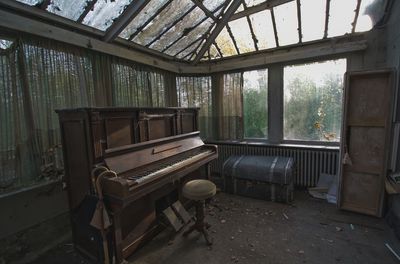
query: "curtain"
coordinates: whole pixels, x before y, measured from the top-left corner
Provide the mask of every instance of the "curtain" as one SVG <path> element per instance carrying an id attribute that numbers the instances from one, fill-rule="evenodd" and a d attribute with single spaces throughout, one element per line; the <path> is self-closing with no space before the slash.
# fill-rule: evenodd
<path id="1" fill-rule="evenodd" d="M 218 130 L 218 140 L 239 140 L 243 139 L 243 73 L 230 73 L 228 74 L 224 74 L 223 79 L 223 84 L 221 84 L 219 88 L 217 94 L 219 104 L 221 104 L 219 112 L 221 112 L 217 116 L 219 129 Z"/>
<path id="2" fill-rule="evenodd" d="M 199 107 L 199 123 L 200 133 L 202 138 L 212 138 L 212 98 L 211 79 L 210 75 L 205 77 L 178 77 L 176 80 L 178 106 L 183 107 Z"/>
<path id="3" fill-rule="evenodd" d="M 163 107 L 167 105 L 167 96 L 165 84 L 165 77 L 162 72 L 152 71 L 143 66 L 130 62 L 116 58 L 112 61 L 112 81 L 113 93 L 112 97 L 114 106 L 124 106 L 147 107 Z"/>

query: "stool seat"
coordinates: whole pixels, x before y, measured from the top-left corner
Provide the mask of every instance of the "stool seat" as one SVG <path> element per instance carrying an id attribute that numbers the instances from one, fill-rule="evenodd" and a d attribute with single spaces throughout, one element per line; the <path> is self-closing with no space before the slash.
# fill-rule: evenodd
<path id="1" fill-rule="evenodd" d="M 196 179 L 198 180 L 192 180 L 188 182 L 183 186 L 182 193 L 185 198 L 196 201 L 205 200 L 212 197 L 216 194 L 216 185 L 212 182 L 208 180 L 200 179 Z"/>

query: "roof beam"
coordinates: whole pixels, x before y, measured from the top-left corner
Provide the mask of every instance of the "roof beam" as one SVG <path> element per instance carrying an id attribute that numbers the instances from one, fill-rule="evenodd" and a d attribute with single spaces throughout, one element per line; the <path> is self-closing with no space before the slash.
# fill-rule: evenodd
<path id="1" fill-rule="evenodd" d="M 241 4 L 241 0 L 233 0 L 233 1 L 225 13 L 217 23 L 215 28 L 212 32 L 210 36 L 209 36 L 199 52 L 194 60 L 194 63 L 198 63 L 211 44 L 213 43 L 216 38 L 225 26 L 229 21 L 230 18 Z"/>
<path id="2" fill-rule="evenodd" d="M 323 38 L 326 39 L 328 34 L 329 21 L 330 11 L 330 0 L 326 0 L 326 4 L 325 21 L 325 25 L 324 34 Z"/>
<path id="3" fill-rule="evenodd" d="M 104 41 L 109 42 L 115 39 L 123 30 L 140 12 L 150 1 L 151 0 L 136 0 L 129 4 L 129 5 L 124 11 L 117 19 L 107 30 L 104 37 L 103 38 Z"/>
<path id="4" fill-rule="evenodd" d="M 302 36 L 303 38 L 302 29 L 302 25 L 301 21 L 302 23 L 301 14 L 301 2 L 300 0 L 296 0 L 297 3 L 296 7 L 297 5 L 297 10 L 298 26 L 298 31 L 299 39 L 299 43 L 302 43 Z"/>
<path id="5" fill-rule="evenodd" d="M 357 2 L 357 6 L 356 6 L 354 19 L 352 23 L 352 33 L 355 33 L 357 22 L 359 15 L 360 8 L 361 2 L 361 0 L 358 0 Z"/>
<path id="6" fill-rule="evenodd" d="M 37 8 L 38 7 L 43 10 L 46 10 L 51 1 L 52 0 L 43 0 L 41 3 L 37 4 Z"/>
<path id="7" fill-rule="evenodd" d="M 95 4 L 96 4 L 97 0 L 93 0 L 89 2 L 88 1 L 84 11 L 80 16 L 77 21 L 78 23 L 82 23 L 82 22 L 86 16 L 90 11 L 91 10 L 93 9 Z"/>
<path id="8" fill-rule="evenodd" d="M 197 0 L 191 0 L 194 4 L 202 10 L 207 16 L 208 17 L 212 19 L 213 19 L 216 23 L 218 19 L 217 19 L 211 11 L 207 9 L 201 1 Z"/>
<path id="9" fill-rule="evenodd" d="M 242 18 L 243 17 L 251 15 L 267 9 L 271 9 L 276 6 L 287 3 L 288 2 L 295 1 L 293 0 L 269 0 L 265 2 L 258 5 L 252 6 L 240 12 L 234 14 L 230 17 L 229 21 L 231 21 Z"/>

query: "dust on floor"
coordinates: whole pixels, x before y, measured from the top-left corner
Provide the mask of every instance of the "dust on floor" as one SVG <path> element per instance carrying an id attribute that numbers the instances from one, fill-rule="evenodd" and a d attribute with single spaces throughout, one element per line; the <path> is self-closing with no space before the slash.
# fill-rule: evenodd
<path id="1" fill-rule="evenodd" d="M 214 243 L 211 247 L 206 246 L 204 239 L 200 234 L 194 232 L 184 239 L 180 232 L 173 237 L 171 230 L 166 229 L 128 259 L 129 263 L 142 264 L 169 263 L 182 264 L 247 263 L 251 264 L 262 263 L 313 263 L 317 264 L 344 263 L 361 263 L 365 264 L 374 263 L 398 263 L 392 253 L 385 247 L 385 243 L 389 243 L 395 250 L 400 250 L 399 242 L 394 238 L 385 220 L 337 210 L 335 206 L 322 201 L 311 198 L 304 192 L 295 192 L 295 201 L 292 205 L 282 204 L 252 199 L 221 193 L 217 195 L 212 203 L 207 209 L 206 219 L 211 225 L 209 232 L 213 239 Z M 49 263 L 87 263 L 68 244 L 60 246 L 33 263 Z"/>

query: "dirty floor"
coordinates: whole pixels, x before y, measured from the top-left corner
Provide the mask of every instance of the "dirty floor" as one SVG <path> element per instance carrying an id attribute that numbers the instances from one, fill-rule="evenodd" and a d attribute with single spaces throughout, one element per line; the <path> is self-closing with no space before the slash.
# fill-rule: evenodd
<path id="1" fill-rule="evenodd" d="M 179 233 L 171 240 L 171 231 L 165 230 L 128 259 L 129 263 L 146 264 L 164 263 L 183 264 L 252 263 L 274 264 L 285 263 L 322 263 L 326 264 L 335 263 L 361 263 L 365 264 L 374 263 L 390 264 L 399 262 L 391 252 L 386 248 L 385 243 L 389 244 L 395 251 L 400 252 L 399 242 L 393 236 L 384 219 L 380 219 L 337 210 L 335 206 L 324 201 L 311 198 L 304 192 L 296 192 L 294 205 L 281 204 L 257 200 L 221 193 L 217 195 L 214 202 L 208 207 L 206 219 L 211 225 L 209 232 L 214 241 L 213 247 L 207 247 L 203 238 L 195 232 L 184 238 Z M 60 245 L 33 263 L 38 264 L 87 263 L 73 249 L 68 243 Z"/>

